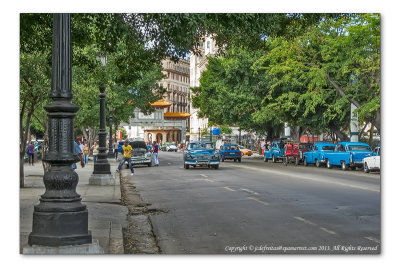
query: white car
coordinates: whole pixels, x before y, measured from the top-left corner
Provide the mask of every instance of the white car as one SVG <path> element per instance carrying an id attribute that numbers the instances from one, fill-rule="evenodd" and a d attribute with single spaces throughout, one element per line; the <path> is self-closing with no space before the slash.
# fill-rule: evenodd
<path id="1" fill-rule="evenodd" d="M 168 146 L 167 144 L 166 151 L 173 151 L 177 152 L 178 149 L 176 145 L 172 144 L 169 144 Z"/>
<path id="2" fill-rule="evenodd" d="M 364 171 L 365 173 L 369 173 L 371 171 L 376 171 L 374 170 L 380 171 L 380 147 L 376 147 L 378 148 L 375 148 L 374 153 L 370 156 L 363 159 L 363 165 Z"/>

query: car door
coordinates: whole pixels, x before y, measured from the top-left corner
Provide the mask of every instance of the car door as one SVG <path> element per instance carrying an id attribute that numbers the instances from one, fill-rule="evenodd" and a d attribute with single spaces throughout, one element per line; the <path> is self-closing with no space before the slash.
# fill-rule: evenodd
<path id="1" fill-rule="evenodd" d="M 318 146 L 316 143 L 313 147 L 312 154 L 312 161 L 309 163 L 314 163 L 316 158 L 317 159 L 319 160 L 320 157 L 319 156 Z"/>

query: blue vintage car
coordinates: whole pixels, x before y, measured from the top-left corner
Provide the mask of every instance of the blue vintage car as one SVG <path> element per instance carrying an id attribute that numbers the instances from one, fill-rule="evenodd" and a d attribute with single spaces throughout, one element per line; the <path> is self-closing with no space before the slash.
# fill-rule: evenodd
<path id="1" fill-rule="evenodd" d="M 216 151 L 212 142 L 210 141 L 193 141 L 188 144 L 187 148 L 184 153 L 184 165 L 185 169 L 189 169 L 189 166 L 197 167 L 198 166 L 208 166 L 209 168 L 213 167 L 217 170 L 219 168 L 220 160 L 219 154 Z"/>
<path id="2" fill-rule="evenodd" d="M 283 159 L 284 155 L 285 141 L 280 139 L 278 140 L 273 140 L 269 148 L 264 150 L 264 162 L 268 162 L 271 158 L 274 163 L 279 159 Z"/>
<path id="3" fill-rule="evenodd" d="M 372 149 L 368 144 L 359 142 L 341 142 L 336 145 L 335 150 L 331 152 L 327 152 L 325 155 L 326 164 L 327 168 L 331 168 L 334 166 L 341 166 L 342 170 L 347 170 L 350 166 L 352 170 L 358 167 L 363 167 L 363 159 L 372 153 Z"/>
<path id="4" fill-rule="evenodd" d="M 229 159 L 233 159 L 236 163 L 236 161 L 241 162 L 242 154 L 240 150 L 239 151 L 239 146 L 236 144 L 225 144 L 220 147 L 220 149 L 219 153 L 222 161 Z"/>
<path id="5" fill-rule="evenodd" d="M 315 164 L 316 167 L 320 167 L 321 165 L 326 163 L 326 158 L 325 154 L 334 151 L 336 145 L 332 143 L 324 143 L 320 142 L 322 143 L 315 143 L 310 151 L 304 153 L 303 156 L 303 163 L 305 167 L 309 164 Z"/>

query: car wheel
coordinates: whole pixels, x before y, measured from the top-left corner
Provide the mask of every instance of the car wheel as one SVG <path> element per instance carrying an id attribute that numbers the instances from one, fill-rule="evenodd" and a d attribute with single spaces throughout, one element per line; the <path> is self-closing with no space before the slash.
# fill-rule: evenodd
<path id="1" fill-rule="evenodd" d="M 307 163 L 306 158 L 303 158 L 303 165 L 306 166 L 307 166 Z"/>
<path id="2" fill-rule="evenodd" d="M 266 156 L 264 156 L 264 162 L 268 162 L 268 158 L 267 160 Z"/>
<path id="3" fill-rule="evenodd" d="M 234 159 L 234 162 L 238 161 L 236 160 L 238 159 Z"/>
<path id="4" fill-rule="evenodd" d="M 241 158 L 240 159 L 239 157 L 238 162 L 241 162 Z"/>
<path id="5" fill-rule="evenodd" d="M 327 158 L 326 163 L 326 165 L 328 169 L 332 169 L 332 165 L 331 165 L 329 160 Z"/>
<path id="6" fill-rule="evenodd" d="M 219 169 L 219 163 L 218 165 L 214 165 L 215 170 L 216 169 Z"/>
<path id="7" fill-rule="evenodd" d="M 185 169 L 189 169 L 189 165 L 188 164 L 184 164 Z"/>
<path id="8" fill-rule="evenodd" d="M 341 164 L 341 166 L 342 170 L 346 171 L 346 169 L 347 171 L 349 166 L 344 162 L 346 161 L 342 161 Z"/>
<path id="9" fill-rule="evenodd" d="M 295 160 L 295 166 L 299 165 L 299 158 L 296 157 Z"/>
<path id="10" fill-rule="evenodd" d="M 272 162 L 275 163 L 276 163 L 276 159 L 274 155 L 272 155 Z"/>
<path id="11" fill-rule="evenodd" d="M 370 171 L 369 167 L 368 166 L 366 161 L 364 164 L 364 168 L 363 168 L 365 173 L 369 173 Z"/>
<path id="12" fill-rule="evenodd" d="M 316 167 L 320 167 L 321 166 L 319 161 L 317 160 L 319 159 L 315 159 L 315 165 Z"/>
<path id="13" fill-rule="evenodd" d="M 223 158 L 222 156 L 222 162 L 226 161 L 225 160 L 224 156 Z"/>

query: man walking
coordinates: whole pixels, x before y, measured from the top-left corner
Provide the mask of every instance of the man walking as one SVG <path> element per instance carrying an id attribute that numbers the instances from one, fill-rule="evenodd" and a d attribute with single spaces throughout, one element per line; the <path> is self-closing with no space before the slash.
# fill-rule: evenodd
<path id="1" fill-rule="evenodd" d="M 124 156 L 119 165 L 116 171 L 119 172 L 122 166 L 125 162 L 128 162 L 130 170 L 131 170 L 131 174 L 133 177 L 134 172 L 133 165 L 132 167 L 131 159 L 132 147 L 129 145 L 127 140 L 125 140 L 124 144 L 122 147 L 123 152 L 123 156 Z"/>
<path id="2" fill-rule="evenodd" d="M 153 141 L 153 150 L 154 162 L 154 166 L 159 166 L 158 155 L 159 145 L 155 142 L 157 141 Z"/>

